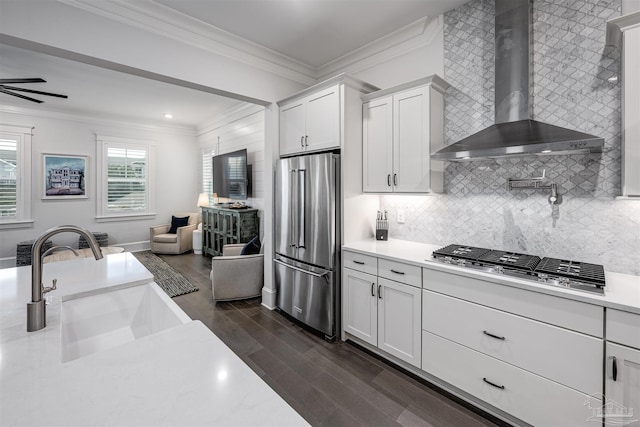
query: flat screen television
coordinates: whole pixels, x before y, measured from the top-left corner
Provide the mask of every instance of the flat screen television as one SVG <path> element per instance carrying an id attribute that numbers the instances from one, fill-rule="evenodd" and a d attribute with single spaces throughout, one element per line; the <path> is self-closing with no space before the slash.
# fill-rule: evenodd
<path id="1" fill-rule="evenodd" d="M 246 200 L 249 194 L 249 177 L 247 161 L 247 150 L 243 149 L 235 152 L 213 156 L 212 162 L 213 191 L 219 197 L 240 200 Z"/>

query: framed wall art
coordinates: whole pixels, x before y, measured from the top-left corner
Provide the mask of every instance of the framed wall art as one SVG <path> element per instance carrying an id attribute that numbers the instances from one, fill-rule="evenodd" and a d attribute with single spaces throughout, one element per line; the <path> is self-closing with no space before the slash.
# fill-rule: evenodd
<path id="1" fill-rule="evenodd" d="M 88 198 L 86 181 L 87 177 L 89 162 L 88 156 L 84 156 L 51 154 L 43 154 L 43 194 L 42 199 L 84 199 Z"/>

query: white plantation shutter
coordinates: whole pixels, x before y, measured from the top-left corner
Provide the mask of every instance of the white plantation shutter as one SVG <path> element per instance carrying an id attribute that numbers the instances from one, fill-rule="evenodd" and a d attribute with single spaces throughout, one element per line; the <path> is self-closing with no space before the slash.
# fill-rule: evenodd
<path id="1" fill-rule="evenodd" d="M 32 191 L 31 178 L 31 159 L 32 127 L 9 125 L 0 124 L 0 229 L 25 227 L 32 223 L 31 216 Z"/>
<path id="2" fill-rule="evenodd" d="M 107 137 L 98 135 L 97 140 L 99 146 L 98 171 L 98 219 L 109 221 L 111 217 L 115 219 L 126 216 L 130 217 L 149 216 L 154 215 L 154 194 L 153 190 L 154 180 L 155 145 L 153 142 L 117 137 Z"/>
<path id="3" fill-rule="evenodd" d="M 0 217 L 16 217 L 17 209 L 18 181 L 17 182 L 18 172 L 17 155 L 18 139 L 9 135 L 0 135 Z"/>
<path id="4" fill-rule="evenodd" d="M 147 151 L 143 149 L 131 149 L 119 147 L 108 147 L 107 152 L 107 197 L 108 201 L 107 205 L 109 210 L 130 211 L 147 211 Z"/>
<path id="5" fill-rule="evenodd" d="M 203 147 L 201 150 L 201 175 L 202 179 L 201 184 L 201 192 L 209 194 L 213 193 L 212 163 L 212 157 L 214 153 L 213 147 Z"/>

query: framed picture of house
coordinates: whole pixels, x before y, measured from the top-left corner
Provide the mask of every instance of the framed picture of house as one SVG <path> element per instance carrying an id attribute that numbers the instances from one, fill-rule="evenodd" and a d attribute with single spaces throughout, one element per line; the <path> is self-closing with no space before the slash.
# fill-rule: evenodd
<path id="1" fill-rule="evenodd" d="M 49 154 L 43 154 L 43 192 L 42 199 L 79 199 L 88 198 L 86 181 L 87 181 L 88 166 L 89 160 L 88 156 Z"/>

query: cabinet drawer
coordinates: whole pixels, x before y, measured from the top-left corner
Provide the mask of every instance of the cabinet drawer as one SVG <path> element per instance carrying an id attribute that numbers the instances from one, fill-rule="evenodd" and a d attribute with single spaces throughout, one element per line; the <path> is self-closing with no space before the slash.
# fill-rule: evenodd
<path id="1" fill-rule="evenodd" d="M 421 267 L 394 261 L 387 260 L 382 258 L 378 260 L 378 276 L 417 287 L 422 287 L 422 276 Z"/>
<path id="2" fill-rule="evenodd" d="M 607 309 L 606 330 L 606 337 L 607 341 L 615 342 L 621 344 L 640 349 L 640 315 L 613 309 Z"/>
<path id="3" fill-rule="evenodd" d="M 423 290 L 423 329 L 460 344 L 588 394 L 596 393 L 602 389 L 602 366 L 603 340 L 578 333 L 443 295 Z"/>
<path id="4" fill-rule="evenodd" d="M 526 317 L 602 338 L 603 336 L 604 311 L 602 307 L 573 300 L 517 288 L 463 275 L 424 268 L 423 275 L 423 288 Z"/>
<path id="5" fill-rule="evenodd" d="M 378 261 L 376 257 L 361 254 L 347 251 L 343 251 L 343 259 L 344 261 L 343 266 L 354 270 L 374 275 L 377 275 L 377 263 Z"/>
<path id="6" fill-rule="evenodd" d="M 533 425 L 540 426 L 588 426 L 599 425 L 593 421 L 594 411 L 600 408 L 600 401 L 589 396 L 478 352 L 427 332 L 423 331 L 422 369 L 440 379 L 513 416 Z M 591 404 L 584 404 L 591 399 Z M 491 385 L 486 380 L 496 385 Z"/>

